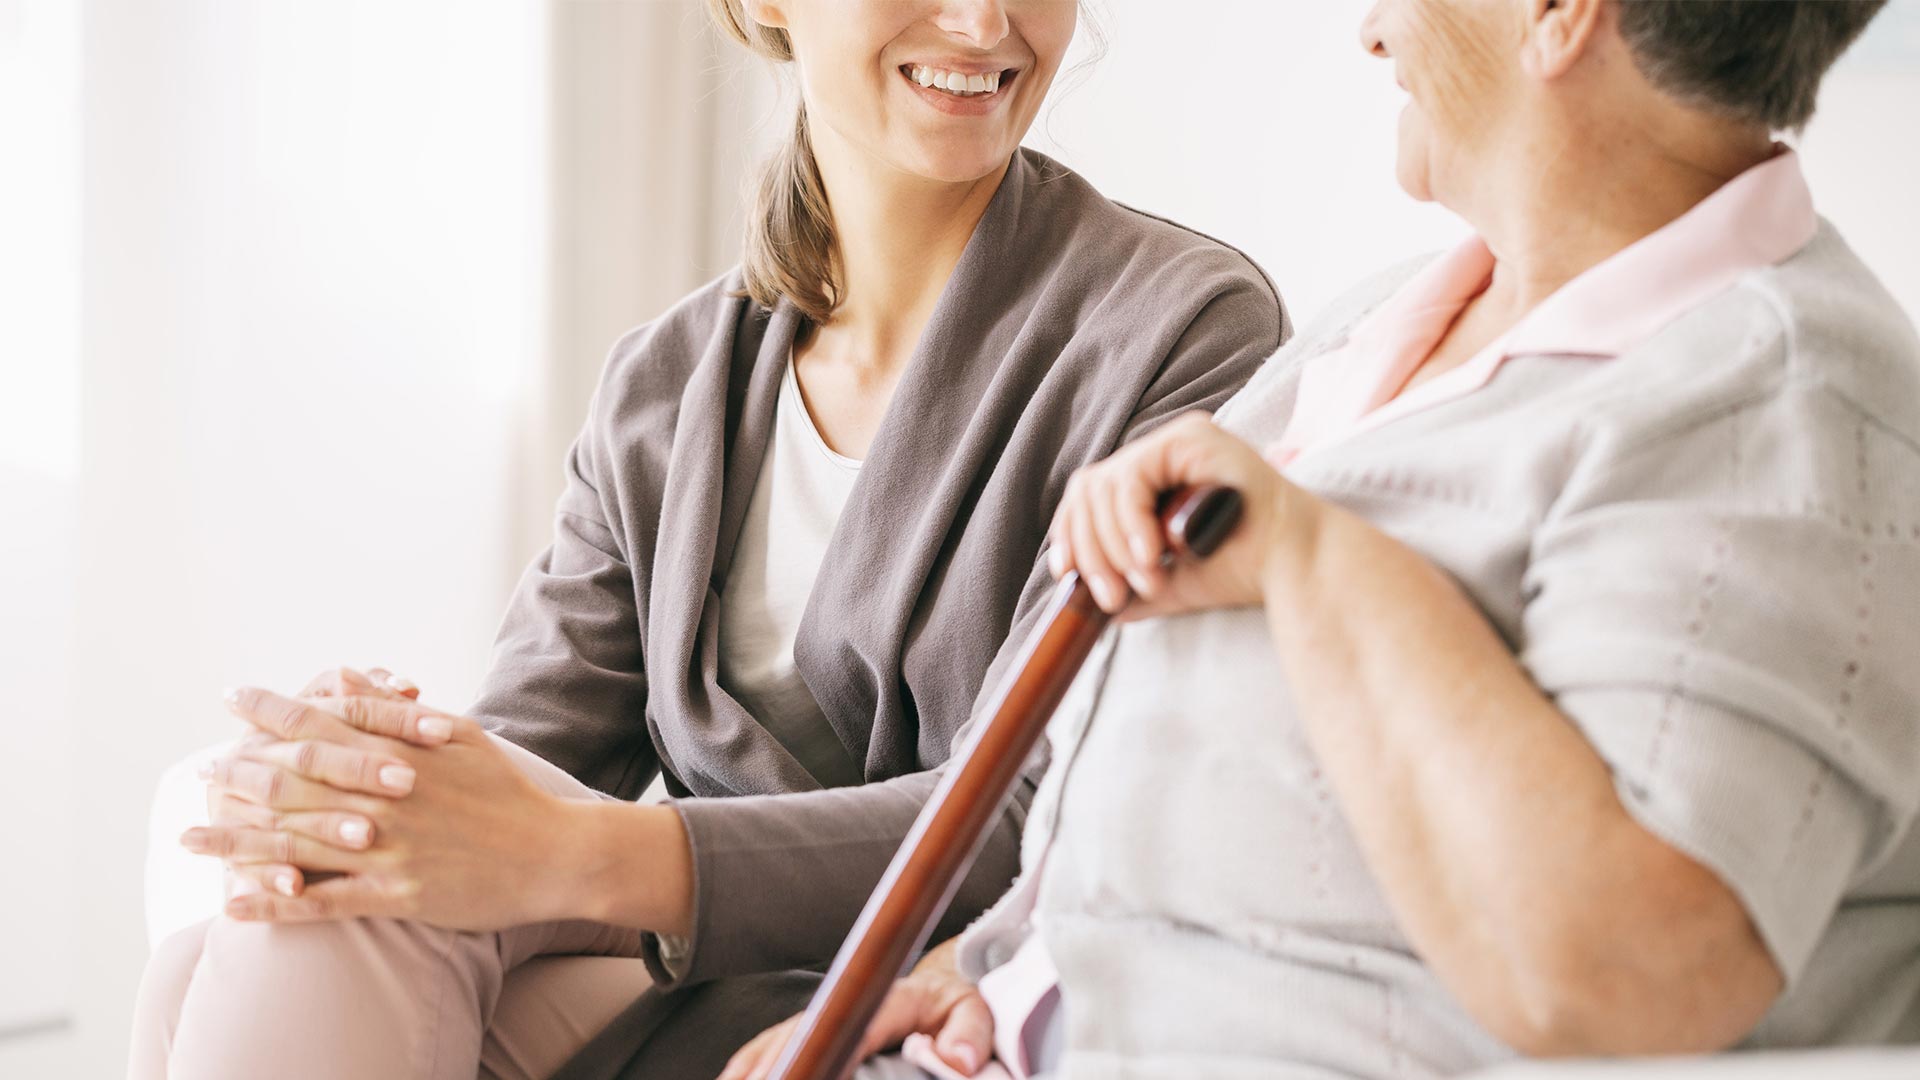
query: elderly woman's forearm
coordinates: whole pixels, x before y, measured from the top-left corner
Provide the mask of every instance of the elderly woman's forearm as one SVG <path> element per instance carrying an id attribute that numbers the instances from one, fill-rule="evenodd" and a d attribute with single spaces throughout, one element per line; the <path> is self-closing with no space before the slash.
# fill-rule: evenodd
<path id="1" fill-rule="evenodd" d="M 1519 1048 L 1537 1053 L 1700 1050 L 1729 1045 L 1753 1025 L 1778 991 L 1779 978 L 1737 900 L 1711 873 L 1661 842 L 1632 819 L 1614 792 L 1609 768 L 1569 720 L 1537 689 L 1486 620 L 1454 583 L 1411 550 L 1351 515 L 1329 507 L 1310 564 L 1277 563 L 1268 592 L 1269 624 L 1311 740 L 1376 876 L 1422 953 L 1483 1023 Z"/>

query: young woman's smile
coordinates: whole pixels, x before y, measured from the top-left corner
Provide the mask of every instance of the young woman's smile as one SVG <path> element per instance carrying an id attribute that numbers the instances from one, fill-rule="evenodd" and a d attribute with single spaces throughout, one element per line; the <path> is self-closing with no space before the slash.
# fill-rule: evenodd
<path id="1" fill-rule="evenodd" d="M 897 69 L 911 91 L 936 110 L 948 115 L 963 116 L 983 115 L 994 110 L 1010 96 L 1021 69 L 954 60 L 930 61 L 901 64 Z"/>

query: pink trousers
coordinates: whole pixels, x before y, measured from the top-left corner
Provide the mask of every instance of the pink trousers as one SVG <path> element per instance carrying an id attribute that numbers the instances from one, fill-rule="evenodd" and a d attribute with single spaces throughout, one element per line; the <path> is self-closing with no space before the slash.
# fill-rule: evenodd
<path id="1" fill-rule="evenodd" d="M 170 936 L 151 958 L 138 996 L 129 1073 L 131 1080 L 214 1080 L 222 1078 L 471 1080 L 475 1077 L 534 1078 L 551 1074 L 647 989 L 651 980 L 638 956 L 639 930 L 578 921 L 537 924 L 488 933 L 455 932 L 404 920 L 364 919 L 293 925 L 253 924 L 217 917 Z M 594 793 L 551 764 L 505 741 L 500 743 L 543 788 L 566 797 L 595 798 Z"/>

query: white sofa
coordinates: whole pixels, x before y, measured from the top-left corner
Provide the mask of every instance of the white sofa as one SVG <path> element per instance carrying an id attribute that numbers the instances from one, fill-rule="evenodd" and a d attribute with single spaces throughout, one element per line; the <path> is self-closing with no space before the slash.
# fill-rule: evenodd
<path id="1" fill-rule="evenodd" d="M 1854 1048 L 1808 1051 L 1725 1054 L 1701 1058 L 1590 1062 L 1534 1061 L 1505 1066 L 1476 1074 L 1474 1080 L 1920 1080 L 1920 1046 L 1893 1048 Z M 171 933 L 219 912 L 223 894 L 222 874 L 214 860 L 187 854 L 176 842 L 182 830 L 206 820 L 203 783 L 195 776 L 200 765 L 228 749 L 224 744 L 202 750 L 169 768 L 162 776 L 154 799 L 146 873 L 146 913 L 150 945 L 156 945 Z"/>

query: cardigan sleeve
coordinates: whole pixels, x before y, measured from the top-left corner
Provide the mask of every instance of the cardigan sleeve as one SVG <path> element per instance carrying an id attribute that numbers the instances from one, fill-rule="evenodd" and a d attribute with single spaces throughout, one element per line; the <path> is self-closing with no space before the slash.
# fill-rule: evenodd
<path id="1" fill-rule="evenodd" d="M 491 662 L 479 696 L 469 712 L 487 728 L 559 766 L 595 790 L 623 798 L 638 797 L 660 768 L 644 719 L 647 688 L 633 575 L 602 498 L 602 482 L 609 473 L 603 385 L 567 458 L 566 483 L 556 509 L 552 544 L 523 572 L 497 634 Z"/>
<path id="2" fill-rule="evenodd" d="M 1910 615 L 1920 604 L 1920 534 L 1890 527 L 1888 515 L 1920 498 L 1920 456 L 1818 390 L 1791 386 L 1769 398 L 1621 453 L 1586 462 L 1535 537 L 1527 578 L 1521 661 L 1611 768 L 1620 800 L 1643 827 L 1718 875 L 1741 902 L 1790 986 L 1803 969 L 1850 885 L 1885 857 L 1915 822 L 1919 773 L 1920 625 Z"/>
<path id="3" fill-rule="evenodd" d="M 822 965 L 832 958 L 941 778 L 943 760 L 920 772 L 854 787 L 800 793 L 675 801 L 690 838 L 694 867 L 694 922 L 690 937 L 672 943 L 670 964 L 656 935 L 646 935 L 643 951 L 657 984 L 664 989 L 729 976 Z M 1233 275 L 1202 304 L 1145 386 L 1124 426 L 1094 453 L 1096 458 L 1188 409 L 1217 409 L 1285 339 L 1286 317 L 1270 284 L 1256 270 Z M 933 932 L 935 942 L 954 936 L 1003 894 L 1019 869 L 1020 836 L 1043 758 L 1036 756 Z M 1029 572 L 1012 624 L 979 689 L 983 696 L 997 684 L 1042 612 L 1053 585 L 1041 552 Z M 979 720 L 977 699 L 974 716 L 952 741 L 958 748 Z"/>

